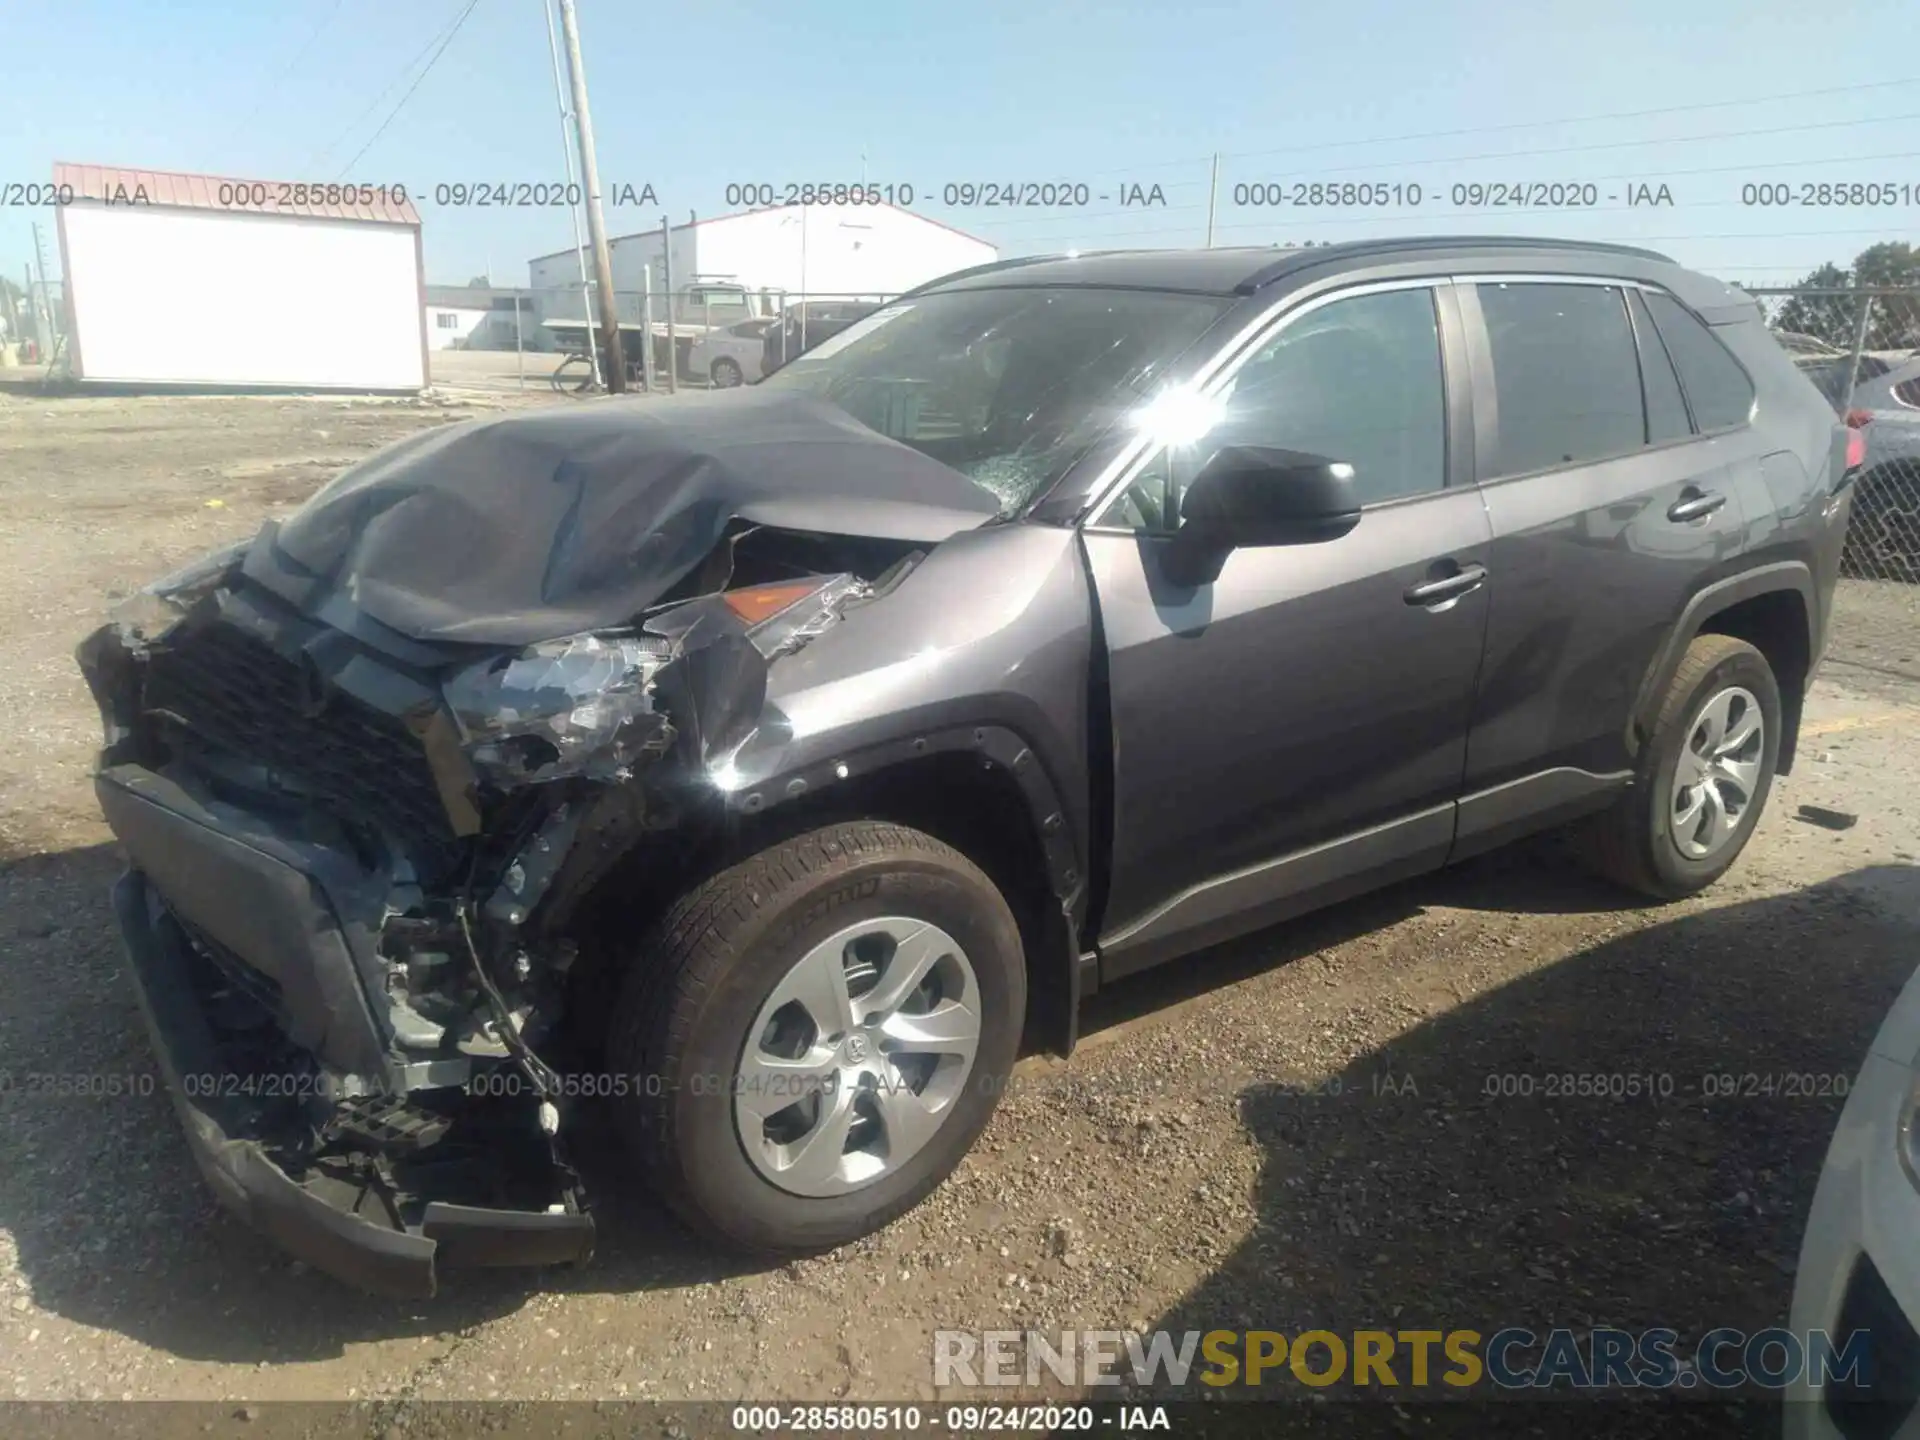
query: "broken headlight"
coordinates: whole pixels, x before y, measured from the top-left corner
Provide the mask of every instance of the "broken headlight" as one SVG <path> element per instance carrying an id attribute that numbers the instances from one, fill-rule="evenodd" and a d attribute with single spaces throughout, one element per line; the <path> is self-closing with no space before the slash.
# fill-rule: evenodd
<path id="1" fill-rule="evenodd" d="M 770 660 L 798 650 L 839 621 L 848 603 L 869 596 L 872 587 L 855 575 L 842 574 L 760 586 L 729 592 L 721 598 L 728 609 L 742 621 L 755 648 Z"/>
<path id="2" fill-rule="evenodd" d="M 605 779 L 621 779 L 637 762 L 663 752 L 675 738 L 672 724 L 652 707 L 651 684 L 655 672 L 672 657 L 668 643 L 646 637 L 587 634 L 540 642 L 516 654 L 492 657 L 457 672 L 442 689 L 461 730 L 469 756 L 480 774 L 501 783 L 523 783 L 582 775 Z"/>

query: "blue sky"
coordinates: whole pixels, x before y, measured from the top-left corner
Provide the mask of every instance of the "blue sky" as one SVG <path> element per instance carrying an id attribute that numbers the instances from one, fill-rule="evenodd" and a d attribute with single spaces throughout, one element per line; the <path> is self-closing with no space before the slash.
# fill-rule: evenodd
<path id="1" fill-rule="evenodd" d="M 604 183 L 655 186 L 660 206 L 608 212 L 614 234 L 724 211 L 728 183 L 860 179 L 913 185 L 920 210 L 998 243 L 1005 254 L 1111 245 L 1196 245 L 1204 239 L 1210 153 L 1222 151 L 1218 240 L 1237 244 L 1448 231 L 1542 233 L 1648 242 L 1689 264 L 1752 283 L 1784 280 L 1881 239 L 1920 240 L 1920 56 L 1910 55 L 1911 3 L 1783 4 L 1776 0 L 1616 0 L 1606 5 L 1356 0 L 1324 4 L 972 0 L 968 5 L 722 0 L 684 7 L 578 0 Z M 404 106 L 388 118 L 423 56 L 466 0 L 167 0 L 0 0 L 8 76 L 0 91 L 0 183 L 45 181 L 55 159 L 275 179 L 405 184 L 421 203 L 429 280 L 458 283 L 489 269 L 498 283 L 525 283 L 525 260 L 572 243 L 565 209 L 462 209 L 433 203 L 438 184 L 560 181 L 565 171 L 541 0 L 482 0 Z M 1670 187 L 1672 206 L 1633 207 L 1603 198 L 1594 211 L 1477 211 L 1451 203 L 1454 184 L 1592 182 L 1604 198 L 1636 183 Z M 1423 188 L 1421 206 L 1338 210 L 1234 206 L 1234 185 L 1265 181 L 1349 181 Z M 1117 198 L 1065 210 L 957 209 L 940 204 L 945 184 L 1078 180 Z M 1743 205 L 1743 184 L 1860 181 L 1907 186 L 1906 204 L 1877 207 Z M 0 208 L 0 273 L 20 279 L 38 217 L 56 270 L 50 212 Z M 1161 186 L 1165 208 L 1120 208 L 1117 186 Z M 386 128 L 348 172 L 342 169 L 385 120 Z"/>

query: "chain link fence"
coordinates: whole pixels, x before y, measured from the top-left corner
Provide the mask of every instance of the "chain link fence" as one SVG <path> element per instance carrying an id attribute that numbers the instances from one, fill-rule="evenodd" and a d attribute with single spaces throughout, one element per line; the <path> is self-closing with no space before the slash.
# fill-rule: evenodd
<path id="1" fill-rule="evenodd" d="M 1920 585 L 1920 288 L 1861 287 L 1845 289 L 1751 289 L 1778 340 L 1849 425 L 1859 430 L 1865 442 L 1866 466 L 1856 486 L 1841 573 L 1856 578 Z"/>
<path id="2" fill-rule="evenodd" d="M 671 391 L 683 388 L 724 388 L 753 383 L 886 303 L 892 295 L 752 289 L 724 282 L 696 282 L 672 291 L 615 290 L 614 294 L 630 388 Z M 560 362 L 551 380 L 557 390 L 582 393 L 599 389 L 604 365 L 597 296 L 590 286 L 533 288 L 533 313 L 559 353 Z"/>

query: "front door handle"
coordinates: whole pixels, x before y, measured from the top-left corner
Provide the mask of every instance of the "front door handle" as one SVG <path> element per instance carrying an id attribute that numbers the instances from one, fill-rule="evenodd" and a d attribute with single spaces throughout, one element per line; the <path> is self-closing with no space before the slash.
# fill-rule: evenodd
<path id="1" fill-rule="evenodd" d="M 1463 596 L 1480 587 L 1486 579 L 1487 571 L 1483 565 L 1472 563 L 1457 569 L 1454 573 L 1412 586 L 1404 592 L 1405 602 L 1411 605 L 1428 606 L 1439 606 Z"/>
<path id="2" fill-rule="evenodd" d="M 1726 500 L 1725 495 L 1715 492 L 1703 492 L 1688 486 L 1679 500 L 1667 510 L 1667 519 L 1676 522 L 1688 522 L 1708 516 L 1723 506 Z"/>

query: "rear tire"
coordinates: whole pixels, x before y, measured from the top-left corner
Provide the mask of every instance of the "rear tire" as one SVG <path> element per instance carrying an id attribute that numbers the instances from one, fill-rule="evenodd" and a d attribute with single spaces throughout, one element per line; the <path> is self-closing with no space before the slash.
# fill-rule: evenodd
<path id="1" fill-rule="evenodd" d="M 744 379 L 743 372 L 739 364 L 731 358 L 724 357 L 714 360 L 710 368 L 710 383 L 715 388 L 733 388 L 741 385 Z"/>
<path id="2" fill-rule="evenodd" d="M 1661 899 L 1679 899 L 1705 889 L 1727 871 L 1742 852 L 1764 808 L 1774 775 L 1782 729 L 1780 695 L 1772 669 L 1758 648 L 1729 636 L 1709 634 L 1696 637 L 1683 655 L 1643 750 L 1633 782 L 1612 806 L 1575 831 L 1576 843 L 1593 869 L 1624 886 Z M 1742 728 L 1754 725 L 1760 733 L 1741 742 Z"/>
<path id="3" fill-rule="evenodd" d="M 641 946 L 613 1011 L 607 1042 L 608 1069 L 625 1080 L 617 1107 L 624 1137 L 660 1195 L 691 1226 L 738 1249 L 776 1255 L 828 1250 L 878 1230 L 926 1198 L 956 1166 L 989 1120 L 1016 1056 L 1025 1010 L 1026 980 L 1019 928 L 1004 898 L 980 870 L 950 846 L 919 832 L 881 821 L 831 825 L 778 844 L 704 881 L 673 904 Z M 743 1104 L 764 1093 L 771 1064 L 828 1065 L 834 1089 L 803 1094 L 765 1119 L 744 1114 Z M 843 981 L 844 1019 L 809 1028 L 811 1008 L 794 999 L 796 975 L 818 975 L 823 954 Z M 961 1069 L 959 1054 L 917 1055 L 916 1019 L 929 1031 L 935 1013 L 967 1023 L 969 1009 L 977 1035 Z M 853 949 L 888 928 L 911 939 L 867 963 Z M 882 1020 L 894 982 L 904 981 L 923 952 L 924 979 Z M 818 1138 L 803 1182 L 776 1171 L 778 1157 L 805 1153 Z M 798 1026 L 798 1036 L 769 1063 L 779 1025 Z M 925 1103 L 897 1126 L 891 1117 L 894 1092 L 902 1106 Z M 906 1077 L 904 1088 L 875 1097 L 887 1076 Z M 854 1118 L 832 1130 L 842 1093 Z"/>

